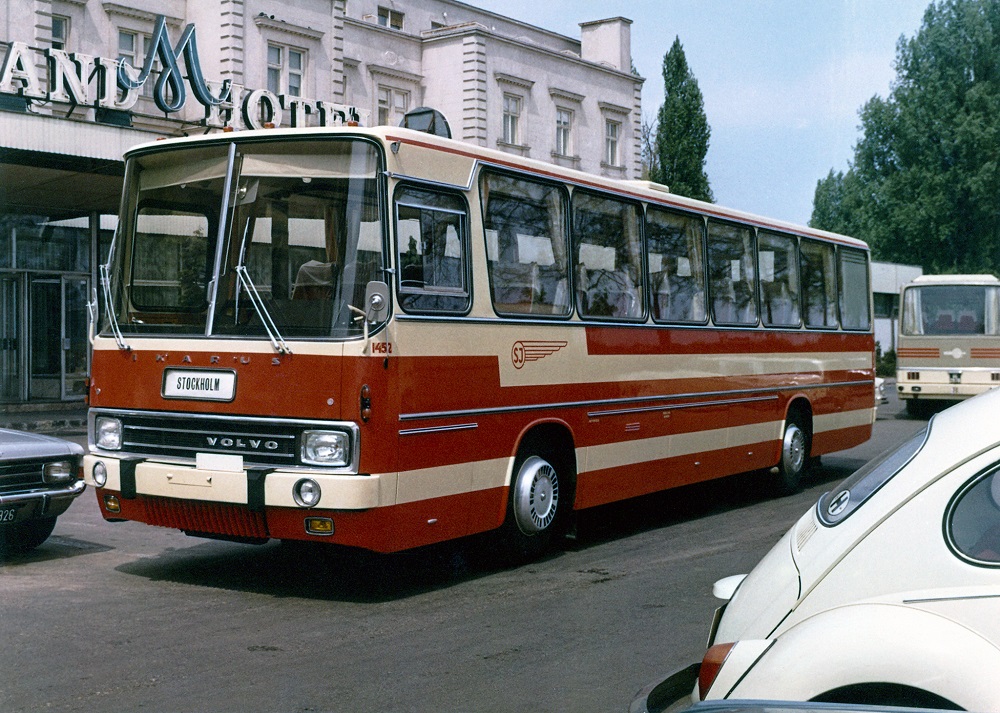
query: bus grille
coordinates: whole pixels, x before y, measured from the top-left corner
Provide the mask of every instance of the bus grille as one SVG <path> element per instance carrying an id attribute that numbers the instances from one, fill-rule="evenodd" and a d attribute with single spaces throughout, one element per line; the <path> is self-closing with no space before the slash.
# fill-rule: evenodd
<path id="1" fill-rule="evenodd" d="M 196 533 L 206 533 L 249 538 L 268 538 L 269 536 L 263 514 L 250 511 L 244 506 L 222 503 L 207 503 L 159 497 L 144 496 L 142 500 L 145 508 L 146 523 Z"/>
<path id="2" fill-rule="evenodd" d="M 247 418 L 200 416 L 196 417 L 164 414 L 116 414 L 122 424 L 123 438 L 122 451 L 132 454 L 176 457 L 194 459 L 197 453 L 217 453 L 243 456 L 245 464 L 268 466 L 288 466 L 297 464 L 299 436 L 303 428 L 299 425 Z"/>
<path id="3" fill-rule="evenodd" d="M 0 465 L 0 495 L 28 490 L 43 487 L 43 461 L 29 461 L 4 464 Z"/>

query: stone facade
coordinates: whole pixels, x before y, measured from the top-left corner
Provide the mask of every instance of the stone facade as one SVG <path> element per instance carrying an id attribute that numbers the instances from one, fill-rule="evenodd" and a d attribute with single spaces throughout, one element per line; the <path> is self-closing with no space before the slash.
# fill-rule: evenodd
<path id="1" fill-rule="evenodd" d="M 254 90 L 278 110 L 271 124 L 315 125 L 327 109 L 316 104 L 356 106 L 363 124 L 398 123 L 405 111 L 425 105 L 440 110 L 450 122 L 454 138 L 616 178 L 640 178 L 641 78 L 631 71 L 630 20 L 617 18 L 582 23 L 580 39 L 563 36 L 453 0 L 301 0 L 292 4 L 275 0 L 133 0 L 123 3 L 100 0 L 16 0 L 34 12 L 10 13 L 0 20 L 0 51 L 17 41 L 29 47 L 0 81 L 0 99 L 21 93 L 30 98 L 27 113 L 110 124 L 159 135 L 175 135 L 231 124 L 240 129 L 252 122 L 239 111 Z M 166 112 L 155 100 L 155 84 L 165 63 L 157 57 L 150 76 L 134 98 L 102 96 L 101 77 L 113 74 L 115 58 L 125 57 L 138 73 L 148 57 L 160 16 L 165 22 L 167 41 L 173 48 L 187 27 L 193 24 L 199 68 L 212 95 L 223 96 L 222 81 L 233 84 L 231 99 L 206 119 L 204 106 L 188 98 L 180 108 Z M 55 80 L 49 66 L 71 67 L 70 59 L 82 57 L 83 92 L 62 96 L 40 90 L 32 97 L 23 73 L 42 84 Z M 70 55 L 60 64 L 45 56 L 46 49 L 55 47 Z M 190 77 L 184 53 L 178 53 L 179 74 Z M 33 64 L 31 72 L 15 66 L 19 60 Z M 250 117 L 260 114 L 259 96 Z"/>
<path id="2" fill-rule="evenodd" d="M 0 18 L 0 401 L 6 408 L 84 399 L 89 362 L 85 305 L 99 285 L 98 268 L 111 241 L 123 173 L 122 155 L 129 147 L 158 138 L 261 125 L 398 124 L 405 111 L 427 105 L 444 113 L 455 139 L 615 178 L 640 178 L 641 78 L 631 71 L 629 19 L 615 18 L 584 22 L 578 38 L 564 36 L 454 0 L 8 0 Z M 119 86 L 120 72 L 133 87 Z M 119 69 L 120 56 L 130 65 Z"/>

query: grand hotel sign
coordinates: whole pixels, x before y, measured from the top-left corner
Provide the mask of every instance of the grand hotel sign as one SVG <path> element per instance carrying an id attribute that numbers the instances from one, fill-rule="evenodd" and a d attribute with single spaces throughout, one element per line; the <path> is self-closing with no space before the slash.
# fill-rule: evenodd
<path id="1" fill-rule="evenodd" d="M 132 67 L 127 61 L 50 48 L 35 51 L 25 43 L 16 41 L 9 44 L 0 72 L 0 94 L 19 97 L 26 101 L 61 102 L 76 106 L 92 106 L 107 113 L 128 113 L 135 106 L 146 83 L 153 80 L 153 69 L 158 59 L 161 69 L 153 87 L 152 96 L 157 107 L 169 117 L 181 111 L 188 101 L 187 83 L 196 101 L 204 108 L 203 125 L 221 128 L 225 126 L 262 128 L 265 123 L 278 127 L 287 113 L 291 126 L 306 126 L 311 115 L 315 125 L 325 126 L 361 123 L 363 116 L 355 107 L 287 95 L 277 95 L 265 89 L 248 89 L 229 80 L 210 82 L 205 79 L 200 65 L 194 24 L 188 24 L 176 45 L 171 45 L 164 16 L 158 16 L 142 68 Z M 40 52 L 46 59 L 43 72 L 35 60 Z M 186 76 L 181 73 L 180 62 L 182 58 L 187 71 Z"/>

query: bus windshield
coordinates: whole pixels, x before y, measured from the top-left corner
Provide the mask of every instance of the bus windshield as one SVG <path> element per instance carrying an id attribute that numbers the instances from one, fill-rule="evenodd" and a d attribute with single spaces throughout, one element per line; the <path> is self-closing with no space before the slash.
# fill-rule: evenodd
<path id="1" fill-rule="evenodd" d="M 901 325 L 903 334 L 911 336 L 1000 335 L 1000 288 L 981 285 L 926 285 L 907 288 L 904 294 Z"/>
<path id="2" fill-rule="evenodd" d="M 349 307 L 362 306 L 367 283 L 384 279 L 384 252 L 378 184 L 379 155 L 372 143 L 349 139 L 326 139 L 309 141 L 220 144 L 147 153 L 129 159 L 121 219 L 106 272 L 104 331 L 128 334 L 212 335 L 281 338 L 347 338 L 361 335 L 362 327 Z"/>

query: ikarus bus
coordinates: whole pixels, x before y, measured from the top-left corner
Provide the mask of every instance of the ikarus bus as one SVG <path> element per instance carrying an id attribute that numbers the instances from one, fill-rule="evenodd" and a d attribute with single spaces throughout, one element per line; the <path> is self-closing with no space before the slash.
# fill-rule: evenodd
<path id="1" fill-rule="evenodd" d="M 682 198 L 655 184 L 603 178 L 407 129 L 346 127 L 235 132 L 153 142 L 128 151 L 121 214 L 102 280 L 100 318 L 94 338 L 86 473 L 105 519 L 139 521 L 200 536 L 262 542 L 272 538 L 330 543 L 390 552 L 492 530 L 512 554 L 535 555 L 572 522 L 573 511 L 739 472 L 758 471 L 761 489 L 794 491 L 811 457 L 849 447 L 870 438 L 873 416 L 873 343 L 868 249 L 861 241 Z"/>

